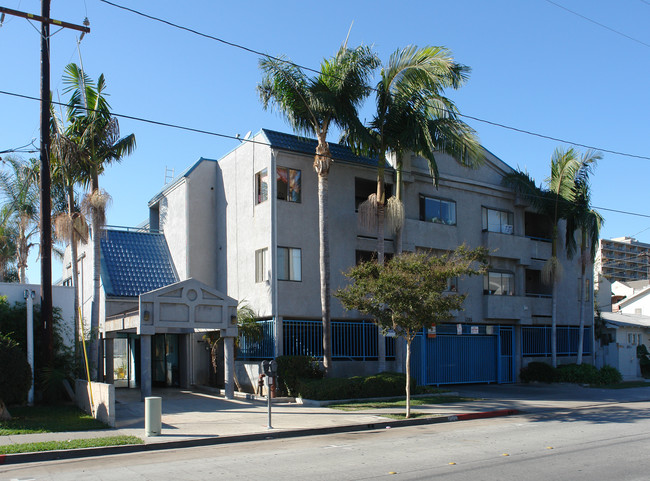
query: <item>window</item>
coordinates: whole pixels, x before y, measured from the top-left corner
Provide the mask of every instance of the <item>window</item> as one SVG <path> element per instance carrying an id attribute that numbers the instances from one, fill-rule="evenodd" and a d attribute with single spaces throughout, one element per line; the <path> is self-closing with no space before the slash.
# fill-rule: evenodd
<path id="1" fill-rule="evenodd" d="M 277 198 L 280 200 L 285 200 L 291 202 L 301 202 L 301 171 L 282 167 L 278 167 L 276 176 L 277 180 Z"/>
<path id="2" fill-rule="evenodd" d="M 278 247 L 277 253 L 278 273 L 278 280 L 297 281 L 301 281 L 301 250 L 296 248 Z"/>
<path id="3" fill-rule="evenodd" d="M 355 265 L 358 265 L 362 263 L 371 261 L 376 262 L 377 260 L 377 252 L 375 251 L 355 250 Z M 384 260 L 385 262 L 393 258 L 393 253 L 388 253 L 384 252 Z"/>
<path id="4" fill-rule="evenodd" d="M 535 297 L 552 297 L 552 285 L 543 282 L 541 270 L 535 269 L 526 269 L 525 272 L 526 279 L 525 290 L 526 296 Z"/>
<path id="5" fill-rule="evenodd" d="M 447 291 L 452 292 L 458 292 L 458 277 L 454 277 L 447 280 Z"/>
<path id="6" fill-rule="evenodd" d="M 420 194 L 420 220 L 430 222 L 452 225 L 456 225 L 456 202 L 441 199 L 428 197 Z"/>
<path id="7" fill-rule="evenodd" d="M 525 212 L 525 236 L 535 238 L 533 239 L 550 240 L 552 237 L 553 226 L 552 219 L 548 216 L 531 212 Z"/>
<path id="8" fill-rule="evenodd" d="M 267 259 L 268 248 L 257 250 L 255 252 L 255 283 L 263 282 L 268 280 Z"/>
<path id="9" fill-rule="evenodd" d="M 359 205 L 369 199 L 369 196 L 377 193 L 377 181 L 367 179 L 355 178 L 355 211 L 358 211 Z M 385 183 L 384 186 L 386 200 L 392 196 L 392 184 Z"/>
<path id="10" fill-rule="evenodd" d="M 504 233 L 505 234 L 513 234 L 514 214 L 511 212 L 487 208 L 483 207 L 482 214 L 482 228 L 484 231 Z"/>
<path id="11" fill-rule="evenodd" d="M 267 169 L 264 169 L 255 175 L 256 193 L 256 205 L 266 201 L 268 198 L 268 173 Z"/>
<path id="12" fill-rule="evenodd" d="M 484 277 L 484 295 L 514 295 L 514 276 L 512 273 L 490 272 Z"/>

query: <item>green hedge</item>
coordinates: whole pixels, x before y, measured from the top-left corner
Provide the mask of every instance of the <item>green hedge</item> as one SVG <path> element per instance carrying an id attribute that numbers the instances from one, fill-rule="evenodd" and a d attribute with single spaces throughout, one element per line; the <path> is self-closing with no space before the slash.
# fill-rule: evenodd
<path id="1" fill-rule="evenodd" d="M 594 366 L 590 364 L 584 364 L 578 365 L 574 364 L 562 365 L 557 368 L 543 362 L 532 362 L 520 371 L 520 378 L 522 382 L 542 382 L 546 383 L 559 382 L 596 385 L 613 384 L 621 382 L 622 376 L 618 370 L 610 366 L 606 365 L 599 370 Z"/>
<path id="2" fill-rule="evenodd" d="M 32 382 L 31 368 L 25 355 L 16 342 L 9 338 L 0 334 L 0 400 L 8 405 L 21 403 L 25 401 Z"/>
<path id="3" fill-rule="evenodd" d="M 307 356 L 280 356 L 275 359 L 277 363 L 278 375 L 277 395 L 284 396 L 298 396 L 298 384 L 300 379 L 319 379 L 323 378 L 324 374 L 320 367 L 319 361 L 315 358 Z"/>
<path id="4" fill-rule="evenodd" d="M 358 376 L 347 378 L 301 379 L 298 384 L 297 389 L 299 397 L 316 400 L 360 399 L 364 398 L 405 396 L 406 376 L 403 374 L 386 372 L 364 377 Z M 414 381 L 410 392 L 417 392 Z"/>

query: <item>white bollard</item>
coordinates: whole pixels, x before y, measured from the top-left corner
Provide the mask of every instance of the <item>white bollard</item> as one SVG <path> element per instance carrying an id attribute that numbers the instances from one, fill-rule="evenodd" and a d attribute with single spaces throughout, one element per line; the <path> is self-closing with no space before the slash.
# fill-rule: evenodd
<path id="1" fill-rule="evenodd" d="M 157 436 L 161 434 L 161 425 L 162 397 L 145 397 L 145 436 Z"/>

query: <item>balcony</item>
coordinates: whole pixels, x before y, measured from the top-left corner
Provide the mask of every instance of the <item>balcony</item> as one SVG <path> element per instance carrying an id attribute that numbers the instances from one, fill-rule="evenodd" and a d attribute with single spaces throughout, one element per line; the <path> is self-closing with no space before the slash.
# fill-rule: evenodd
<path id="1" fill-rule="evenodd" d="M 511 296 L 483 295 L 483 314 L 485 319 L 517 320 L 534 316 L 551 316 L 552 299 L 544 297 Z"/>
<path id="2" fill-rule="evenodd" d="M 483 244 L 492 253 L 498 257 L 515 259 L 521 264 L 526 265 L 530 265 L 533 260 L 547 260 L 551 255 L 551 243 L 544 240 L 534 238 L 518 236 L 495 232 L 483 231 Z"/>
<path id="3" fill-rule="evenodd" d="M 445 250 L 454 250 L 459 244 L 456 226 L 422 221 L 414 219 L 405 219 L 404 244 L 405 249 L 411 250 L 417 247 Z"/>

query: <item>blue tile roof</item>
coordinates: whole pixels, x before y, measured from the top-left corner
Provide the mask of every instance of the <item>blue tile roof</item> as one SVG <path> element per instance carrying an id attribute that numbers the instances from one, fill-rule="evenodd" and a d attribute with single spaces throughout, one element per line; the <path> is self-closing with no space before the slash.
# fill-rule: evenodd
<path id="1" fill-rule="evenodd" d="M 282 149 L 313 155 L 315 154 L 317 144 L 316 140 L 297 136 L 266 129 L 262 129 L 263 134 L 265 135 L 271 147 Z M 371 158 L 357 155 L 348 147 L 342 145 L 329 142 L 330 151 L 334 160 L 343 161 L 376 167 L 378 162 L 376 158 Z M 385 168 L 390 169 L 388 165 Z"/>
<path id="2" fill-rule="evenodd" d="M 101 272 L 104 288 L 107 296 L 132 297 L 177 282 L 178 279 L 164 235 L 159 233 L 119 231 L 120 230 L 103 230 L 103 235 L 101 239 Z"/>

